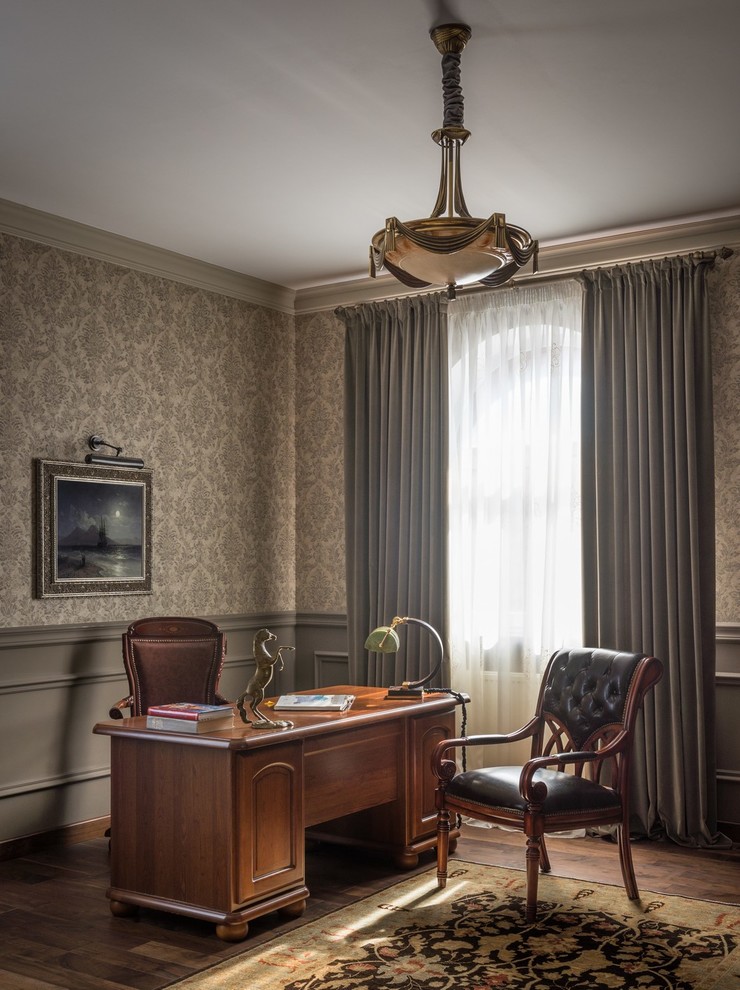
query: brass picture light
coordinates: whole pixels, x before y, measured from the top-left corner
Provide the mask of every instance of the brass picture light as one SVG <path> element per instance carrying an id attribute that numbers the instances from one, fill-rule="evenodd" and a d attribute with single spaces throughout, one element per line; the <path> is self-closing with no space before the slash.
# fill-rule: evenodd
<path id="1" fill-rule="evenodd" d="M 145 466 L 142 458 L 122 457 L 121 455 L 123 448 L 109 443 L 103 440 L 101 436 L 97 435 L 91 435 L 88 440 L 88 445 L 93 453 L 85 455 L 85 463 L 92 464 L 119 467 L 141 469 Z M 116 454 L 112 456 L 98 453 L 101 447 L 106 447 L 116 451 Z"/>

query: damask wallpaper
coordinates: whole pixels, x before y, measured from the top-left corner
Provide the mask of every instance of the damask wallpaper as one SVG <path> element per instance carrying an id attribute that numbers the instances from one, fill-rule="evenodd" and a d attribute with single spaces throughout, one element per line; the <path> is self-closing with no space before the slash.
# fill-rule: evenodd
<path id="1" fill-rule="evenodd" d="M 736 253 L 729 259 L 717 262 L 710 276 L 710 306 L 712 330 L 715 449 L 717 586 L 717 622 L 740 623 L 740 254 Z"/>
<path id="2" fill-rule="evenodd" d="M 295 606 L 295 358 L 293 317 L 242 301 L 23 239 L 0 235 L 0 464 L 0 624 L 8 626 L 125 620 L 144 614 L 211 614 L 292 610 Z M 153 595 L 147 596 L 37 599 L 33 597 L 33 458 L 82 462 L 92 432 L 124 447 L 124 453 L 142 457 L 153 473 Z"/>
<path id="3" fill-rule="evenodd" d="M 296 477 L 296 516 L 297 562 L 296 589 L 297 611 L 346 612 L 345 575 L 343 428 L 343 391 L 344 325 L 329 311 L 297 317 L 296 322 Z"/>
<path id="4" fill-rule="evenodd" d="M 211 614 L 282 611 L 343 613 L 345 609 L 343 475 L 343 325 L 328 311 L 294 317 L 228 297 L 27 240 L 0 235 L 0 626 L 127 620 L 144 612 Z M 124 453 L 143 457 L 153 472 L 153 595 L 36 600 L 33 596 L 33 459 L 83 460 L 91 432 L 124 446 Z M 718 622 L 740 622 L 740 552 L 737 523 L 740 487 L 740 257 L 719 263 L 711 279 L 716 437 Z"/>

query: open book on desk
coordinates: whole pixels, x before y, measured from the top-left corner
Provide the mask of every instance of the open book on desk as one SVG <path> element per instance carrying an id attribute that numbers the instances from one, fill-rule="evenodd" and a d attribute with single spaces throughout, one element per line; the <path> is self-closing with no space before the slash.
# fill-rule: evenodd
<path id="1" fill-rule="evenodd" d="M 279 697 L 274 706 L 274 710 L 313 711 L 345 711 L 350 708 L 356 697 L 351 694 L 287 694 Z"/>

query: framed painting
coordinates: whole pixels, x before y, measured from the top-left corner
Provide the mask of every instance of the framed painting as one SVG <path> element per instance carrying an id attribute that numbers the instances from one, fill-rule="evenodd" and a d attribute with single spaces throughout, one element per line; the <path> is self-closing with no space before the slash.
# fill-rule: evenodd
<path id="1" fill-rule="evenodd" d="M 36 577 L 37 597 L 151 594 L 151 527 L 152 493 L 151 471 L 145 470 L 130 470 L 42 460 L 37 462 Z"/>

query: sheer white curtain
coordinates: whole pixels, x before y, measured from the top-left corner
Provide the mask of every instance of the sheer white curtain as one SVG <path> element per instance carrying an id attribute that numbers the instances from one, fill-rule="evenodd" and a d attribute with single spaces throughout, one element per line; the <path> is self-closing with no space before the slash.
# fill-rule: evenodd
<path id="1" fill-rule="evenodd" d="M 449 630 L 452 687 L 471 694 L 468 733 L 509 731 L 525 723 L 533 712 L 543 668 L 555 648 L 582 643 L 580 496 L 580 370 L 582 287 L 577 282 L 565 281 L 458 298 L 449 308 L 450 442 L 449 477 Z M 530 755 L 526 742 L 499 755 L 514 762 Z"/>

